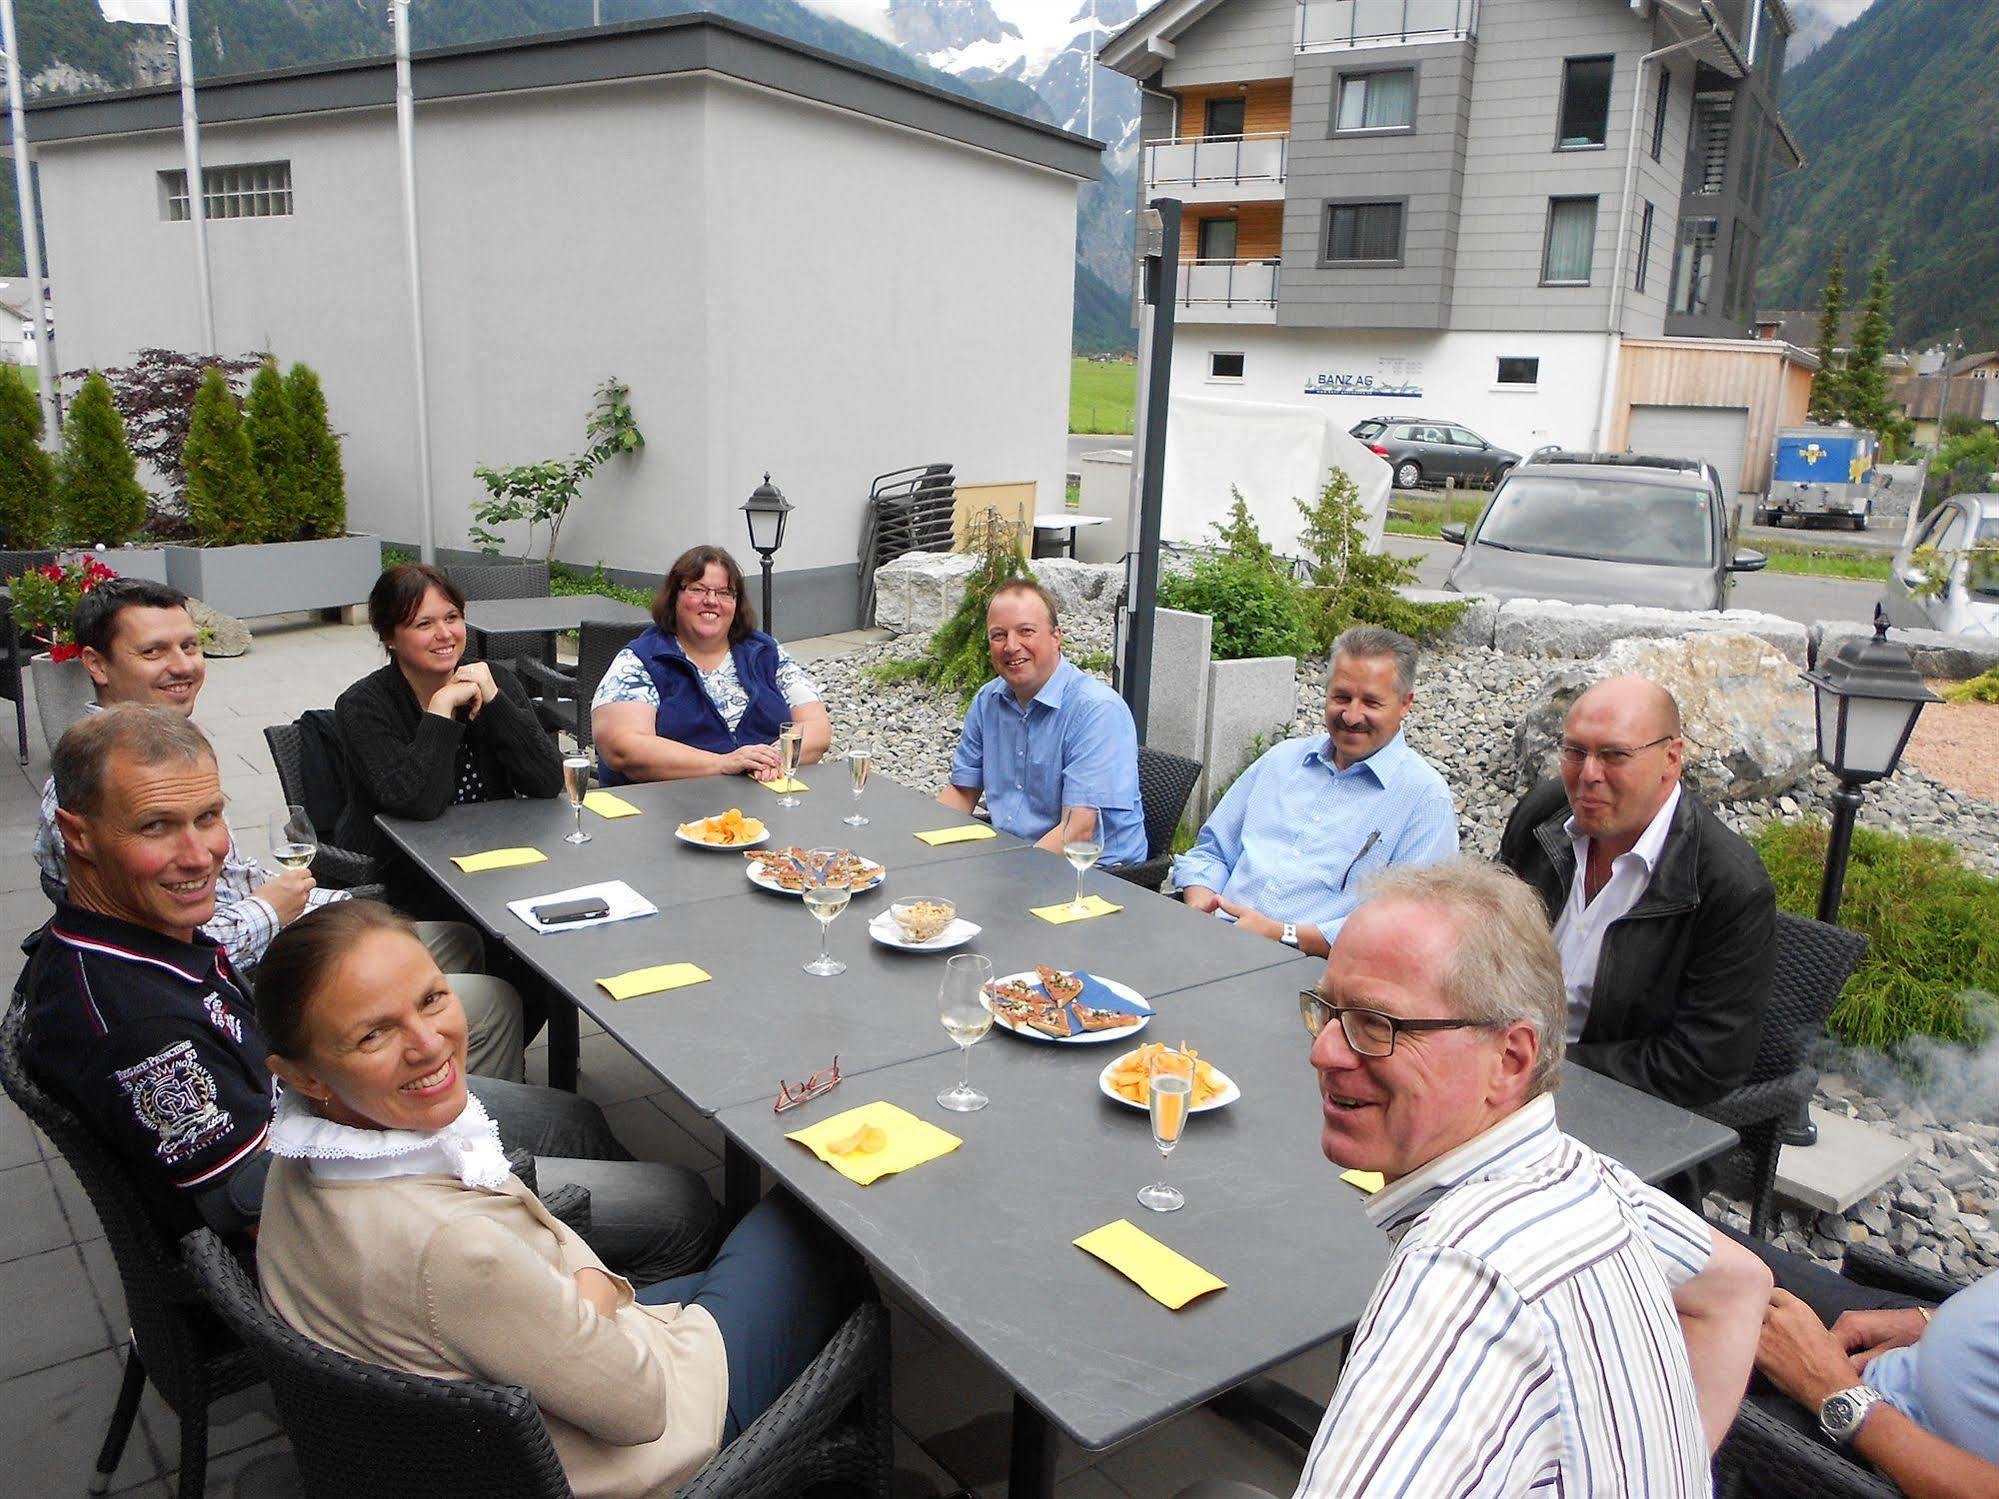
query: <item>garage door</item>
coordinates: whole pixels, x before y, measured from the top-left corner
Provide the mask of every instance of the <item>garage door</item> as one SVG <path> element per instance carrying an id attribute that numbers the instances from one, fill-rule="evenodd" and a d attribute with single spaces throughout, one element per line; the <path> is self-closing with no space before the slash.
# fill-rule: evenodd
<path id="1" fill-rule="evenodd" d="M 1748 409 L 1740 408 L 1640 405 L 1632 408 L 1627 447 L 1638 454 L 1703 459 L 1714 466 L 1721 480 L 1724 494 L 1732 500 L 1737 496 L 1747 434 Z"/>

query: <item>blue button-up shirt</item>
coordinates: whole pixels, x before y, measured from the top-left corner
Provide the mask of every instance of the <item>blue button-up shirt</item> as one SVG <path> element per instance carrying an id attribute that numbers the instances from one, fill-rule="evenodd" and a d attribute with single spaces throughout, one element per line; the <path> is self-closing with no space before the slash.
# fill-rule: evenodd
<path id="1" fill-rule="evenodd" d="M 1278 921 L 1317 926 L 1329 942 L 1358 902 L 1365 875 L 1393 864 L 1427 864 L 1447 858 L 1458 850 L 1457 820 L 1451 795 L 1442 776 L 1408 745 L 1400 733 L 1370 757 L 1341 770 L 1335 766 L 1328 733 L 1277 744 L 1246 769 L 1212 812 L 1192 849 L 1177 859 L 1172 876 L 1177 887 L 1201 886 Z"/>
<path id="2" fill-rule="evenodd" d="M 1064 807 L 1087 806 L 1099 810 L 1104 866 L 1140 862 L 1146 857 L 1147 846 L 1138 779 L 1136 727 L 1126 703 L 1111 688 L 1064 659 L 1024 711 L 1004 679 L 994 678 L 977 691 L 967 714 L 949 775 L 952 786 L 983 790 L 995 827 L 1036 842 L 1060 822 Z"/>

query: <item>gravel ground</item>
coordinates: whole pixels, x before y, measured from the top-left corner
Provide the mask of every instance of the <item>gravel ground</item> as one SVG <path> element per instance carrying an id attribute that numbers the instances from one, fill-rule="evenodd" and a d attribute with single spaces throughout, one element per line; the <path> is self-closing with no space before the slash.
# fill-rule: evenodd
<path id="1" fill-rule="evenodd" d="M 1905 751 L 1905 759 L 1938 781 L 1986 802 L 1999 802 L 1999 756 L 1993 752 L 1999 744 L 1999 703 L 1945 703 L 1928 706 L 1922 713 Z M 1955 683 L 1930 683 L 1938 693 Z"/>
<path id="2" fill-rule="evenodd" d="M 1924 1267 L 1970 1278 L 1999 1264 L 1999 1042 L 1980 1059 L 1945 1058 L 1950 1087 L 1927 1100 L 1909 1096 L 1890 1066 L 1861 1059 L 1856 1076 L 1828 1072 L 1820 1085 L 1819 1105 L 1884 1127 L 1920 1145 L 1912 1170 L 1841 1216 L 1783 1211 L 1777 1238 L 1785 1247 L 1835 1263 L 1849 1241 L 1881 1237 Z M 1427 653 L 1407 731 L 1413 745 L 1439 767 L 1457 796 L 1465 851 L 1490 858 L 1516 796 L 1510 741 L 1516 724 L 1537 701 L 1541 679 L 1567 662 L 1516 658 L 1473 647 Z M 877 766 L 905 784 L 932 790 L 945 782 L 961 716 L 955 697 L 908 684 L 877 686 L 863 672 L 878 661 L 916 654 L 923 637 L 907 636 L 812 664 L 835 726 L 835 752 L 862 727 L 872 736 Z M 1959 731 L 1972 721 L 1932 709 L 1924 714 L 1952 744 L 1958 760 L 1923 759 L 1926 770 L 1908 762 L 1891 782 L 1869 788 L 1860 821 L 1872 827 L 1943 838 L 1959 845 L 1973 865 L 1999 876 L 1999 784 L 1967 780 L 1959 767 L 1981 768 L 1971 752 L 1999 742 L 1999 720 Z M 1831 777 L 1816 768 L 1810 783 L 1775 802 L 1729 802 L 1716 810 L 1725 821 L 1744 833 L 1774 815 L 1788 819 L 1827 815 Z M 1321 729 L 1327 666 L 1321 661 L 1301 669 L 1295 733 Z M 1109 650 L 1109 621 L 1080 620 L 1068 637 L 1071 654 Z M 1709 1207 L 1746 1227 L 1741 1205 L 1715 1196 Z"/>

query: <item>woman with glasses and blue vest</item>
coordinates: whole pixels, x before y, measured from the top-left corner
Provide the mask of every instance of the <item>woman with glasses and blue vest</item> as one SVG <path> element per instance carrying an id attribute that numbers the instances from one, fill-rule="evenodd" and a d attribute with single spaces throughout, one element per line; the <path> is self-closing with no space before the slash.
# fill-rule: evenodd
<path id="1" fill-rule="evenodd" d="M 830 720 L 815 685 L 777 641 L 757 628 L 756 612 L 745 596 L 743 572 L 726 549 L 703 545 L 685 551 L 666 573 L 652 603 L 653 624 L 614 659 L 592 700 L 592 733 L 600 756 L 599 777 L 605 785 L 737 774 L 773 781 L 782 773 L 777 734 L 787 720 L 801 730 L 798 764 L 817 763 L 831 742 Z"/>

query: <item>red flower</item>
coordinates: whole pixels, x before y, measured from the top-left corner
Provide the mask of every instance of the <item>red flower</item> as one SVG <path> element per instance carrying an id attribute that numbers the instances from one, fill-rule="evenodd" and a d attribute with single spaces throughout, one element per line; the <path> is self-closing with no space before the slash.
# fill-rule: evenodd
<path id="1" fill-rule="evenodd" d="M 81 647 L 73 642 L 51 644 L 49 651 L 50 658 L 53 663 L 60 663 L 77 658 L 80 654 Z"/>
<path id="2" fill-rule="evenodd" d="M 55 582 L 62 582 L 65 576 L 63 567 L 58 563 L 44 564 L 39 570 L 43 576 Z"/>

